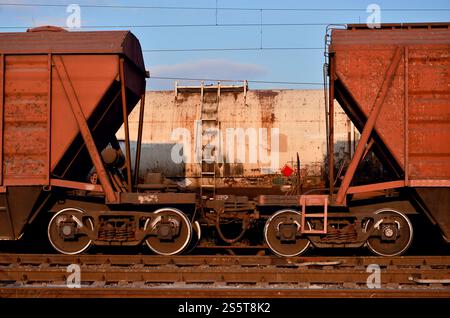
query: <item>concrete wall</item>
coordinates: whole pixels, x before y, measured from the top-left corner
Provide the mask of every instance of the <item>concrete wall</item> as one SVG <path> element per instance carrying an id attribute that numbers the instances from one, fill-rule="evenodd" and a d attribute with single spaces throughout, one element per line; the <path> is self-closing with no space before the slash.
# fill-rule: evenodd
<path id="1" fill-rule="evenodd" d="M 279 173 L 285 164 L 295 167 L 297 151 L 301 162 L 302 175 L 312 184 L 319 183 L 324 168 L 326 152 L 326 129 L 323 90 L 249 90 L 245 93 L 241 91 L 221 91 L 218 115 L 222 142 L 222 161 L 218 165 L 221 181 L 226 183 L 225 179 L 252 176 L 256 178 L 266 175 L 270 172 Z M 176 95 L 174 91 L 150 91 L 146 93 L 143 138 L 143 149 L 141 167 L 141 174 L 147 171 L 161 171 L 168 177 L 186 177 L 193 182 L 200 174 L 200 164 L 195 161 L 200 135 L 196 136 L 196 120 L 200 120 L 201 108 L 201 100 L 200 89 L 181 92 Z M 353 148 L 354 127 L 337 104 L 335 116 L 335 149 L 339 160 L 349 152 L 349 148 Z M 257 135 L 256 143 L 245 138 L 245 161 L 240 163 L 226 157 L 227 129 L 248 129 Z M 174 163 L 171 159 L 171 152 L 174 146 L 183 142 L 178 132 L 189 132 L 189 140 L 185 140 L 183 151 L 192 160 L 180 164 Z M 136 140 L 139 114 L 139 106 L 129 116 L 130 135 L 132 140 Z M 250 162 L 249 153 L 253 150 L 257 155 L 256 162 Z M 124 139 L 123 127 L 117 134 L 118 139 Z M 263 178 L 267 184 L 272 182 L 273 176 Z M 273 144 L 278 139 L 278 152 Z M 267 139 L 263 133 L 267 131 Z M 269 155 L 269 160 L 263 157 Z M 237 139 L 234 146 L 237 148 Z M 264 145 L 260 151 L 260 145 Z"/>

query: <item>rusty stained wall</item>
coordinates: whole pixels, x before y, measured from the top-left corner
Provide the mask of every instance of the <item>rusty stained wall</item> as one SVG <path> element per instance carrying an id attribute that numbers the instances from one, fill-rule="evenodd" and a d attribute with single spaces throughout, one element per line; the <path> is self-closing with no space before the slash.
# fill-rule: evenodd
<path id="1" fill-rule="evenodd" d="M 272 129 L 279 128 L 279 134 L 272 137 L 279 139 L 279 149 L 276 173 L 286 164 L 295 165 L 297 151 L 300 157 L 302 173 L 307 183 L 313 185 L 321 182 L 324 169 L 326 150 L 325 134 L 326 130 L 324 109 L 323 90 L 249 90 L 245 98 L 243 92 L 221 92 L 219 110 L 220 132 L 221 130 L 224 145 L 226 145 L 226 128 L 254 128 L 259 135 L 259 128 L 267 128 L 269 149 L 271 144 Z M 178 93 L 176 98 L 174 91 L 146 91 L 146 99 L 143 134 L 143 146 L 140 175 L 148 171 L 156 172 L 161 171 L 168 177 L 187 177 L 194 182 L 200 175 L 200 165 L 196 162 L 176 164 L 171 160 L 171 149 L 178 141 L 170 138 L 176 128 L 185 128 L 190 132 L 191 142 L 191 159 L 195 159 L 195 121 L 200 118 L 201 99 L 199 91 Z M 267 177 L 267 173 L 270 169 L 270 163 L 262 163 L 257 149 L 257 163 L 249 163 L 249 147 L 258 147 L 258 145 L 250 144 L 247 138 L 245 147 L 246 158 L 244 163 L 227 163 L 219 164 L 218 184 L 230 184 L 230 178 L 234 178 L 241 184 L 262 176 L 266 183 L 271 184 L 273 177 Z M 337 161 L 348 155 L 349 147 L 353 149 L 354 145 L 348 138 L 354 139 L 354 128 L 338 104 L 336 108 L 335 137 L 335 146 Z M 131 139 L 136 141 L 139 111 L 137 106 L 129 118 Z M 119 140 L 124 138 L 123 126 L 117 134 Z M 134 158 L 135 144 L 132 142 L 132 154 Z M 237 140 L 234 147 L 237 148 Z"/>

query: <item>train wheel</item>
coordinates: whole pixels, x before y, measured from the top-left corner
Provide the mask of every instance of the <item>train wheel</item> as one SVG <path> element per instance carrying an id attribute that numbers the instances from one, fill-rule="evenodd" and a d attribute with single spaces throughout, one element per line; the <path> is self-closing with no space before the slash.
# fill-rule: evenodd
<path id="1" fill-rule="evenodd" d="M 375 212 L 375 214 L 379 214 L 383 215 L 383 219 L 374 224 L 374 221 L 368 221 L 365 226 L 366 233 L 371 227 L 375 227 L 375 235 L 371 236 L 367 241 L 368 248 L 374 253 L 381 256 L 395 256 L 403 253 L 410 247 L 413 237 L 413 227 L 407 216 L 400 212 L 388 209 L 384 209 Z"/>
<path id="2" fill-rule="evenodd" d="M 91 245 L 92 241 L 84 231 L 79 231 L 86 225 L 90 231 L 94 230 L 93 222 L 89 219 L 83 223 L 82 219 L 84 211 L 74 208 L 66 208 L 56 213 L 49 222 L 48 229 L 48 238 L 52 246 L 59 252 L 65 254 L 72 255 L 81 253 L 87 249 Z"/>
<path id="3" fill-rule="evenodd" d="M 264 228 L 264 235 L 265 241 L 271 250 L 277 255 L 285 257 L 291 257 L 299 255 L 305 252 L 311 244 L 308 238 L 300 236 L 301 216 L 300 212 L 293 210 L 287 209 L 285 210 L 281 210 L 272 215 L 267 221 Z M 307 223 L 310 230 L 311 228 L 310 223 Z"/>
<path id="4" fill-rule="evenodd" d="M 193 229 L 191 223 L 185 214 L 178 209 L 170 208 L 163 208 L 154 212 L 157 216 L 154 218 L 148 218 L 144 226 L 146 231 L 150 226 L 156 235 L 152 235 L 147 238 L 145 242 L 150 249 L 157 254 L 162 255 L 174 255 L 183 252 L 189 244 L 192 238 Z"/>
<path id="5" fill-rule="evenodd" d="M 185 252 L 186 253 L 188 254 L 194 250 L 201 239 L 201 234 L 202 236 L 200 222 L 196 221 L 192 223 L 193 235 L 193 236 Z"/>

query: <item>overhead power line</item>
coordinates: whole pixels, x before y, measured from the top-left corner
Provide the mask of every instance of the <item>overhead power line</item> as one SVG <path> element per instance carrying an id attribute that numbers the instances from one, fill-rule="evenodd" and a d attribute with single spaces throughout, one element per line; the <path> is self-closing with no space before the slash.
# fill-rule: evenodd
<path id="1" fill-rule="evenodd" d="M 181 27 L 179 28 L 192 27 L 257 27 L 264 26 L 268 27 L 275 26 L 273 27 L 282 26 L 327 26 L 331 24 L 338 24 L 336 23 L 261 23 L 230 23 L 222 24 L 217 24 L 153 24 L 145 25 L 147 24 L 135 25 L 82 25 L 81 28 L 84 29 L 98 29 L 121 28 L 174 28 Z M 31 28 L 34 26 L 0 26 L 0 29 L 22 29 Z"/>
<path id="2" fill-rule="evenodd" d="M 174 77 L 154 76 L 150 76 L 150 79 L 165 80 L 175 80 L 196 81 L 219 82 L 244 82 L 244 80 L 226 79 L 199 78 L 183 77 Z M 323 82 L 306 82 L 284 81 L 273 81 L 253 80 L 248 80 L 246 81 L 250 83 L 271 84 L 276 84 L 299 85 L 318 85 L 323 86 Z"/>
<path id="3" fill-rule="evenodd" d="M 210 10 L 219 11 L 221 10 L 238 11 L 305 11 L 304 12 L 321 11 L 333 12 L 338 11 L 366 11 L 366 8 L 260 8 L 238 7 L 199 7 L 177 6 L 157 6 L 135 5 L 111 5 L 89 4 L 80 4 L 80 7 L 91 8 L 100 8 L 123 9 L 149 9 L 172 10 Z M 63 4 L 33 3 L 0 3 L 1 6 L 31 7 L 66 7 L 71 3 Z M 411 12 L 434 11 L 450 11 L 450 8 L 383 8 L 383 11 L 398 11 L 403 12 L 407 11 Z"/>
<path id="4" fill-rule="evenodd" d="M 142 52 L 190 52 L 223 51 L 250 51 L 273 50 L 324 50 L 324 47 L 250 47 L 248 48 L 192 48 L 170 49 L 143 49 Z"/>

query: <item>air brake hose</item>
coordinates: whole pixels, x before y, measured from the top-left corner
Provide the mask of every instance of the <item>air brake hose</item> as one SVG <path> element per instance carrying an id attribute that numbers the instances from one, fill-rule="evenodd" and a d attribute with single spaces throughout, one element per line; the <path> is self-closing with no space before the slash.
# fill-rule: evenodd
<path id="1" fill-rule="evenodd" d="M 229 239 L 224 236 L 220 228 L 220 212 L 217 212 L 216 223 L 216 227 L 219 237 L 225 242 L 229 244 L 232 244 L 242 239 L 242 238 L 246 232 L 247 228 L 247 222 L 244 218 L 242 225 L 242 230 L 240 234 L 235 238 L 233 239 Z"/>

